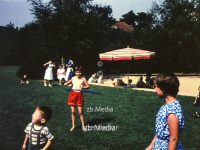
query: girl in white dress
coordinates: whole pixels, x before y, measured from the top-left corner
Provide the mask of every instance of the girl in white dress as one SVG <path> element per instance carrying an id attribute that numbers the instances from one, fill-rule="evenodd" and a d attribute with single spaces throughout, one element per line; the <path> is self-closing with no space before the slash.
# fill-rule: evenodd
<path id="1" fill-rule="evenodd" d="M 54 62 L 52 61 L 50 61 L 46 63 L 45 62 L 44 66 L 47 67 L 45 71 L 44 80 L 44 86 L 48 86 L 52 87 L 51 83 L 50 82 L 52 79 L 53 81 L 53 69 L 55 66 Z"/>
<path id="2" fill-rule="evenodd" d="M 62 85 L 62 82 L 65 78 L 65 70 L 63 65 L 59 65 L 59 68 L 57 70 L 57 77 L 59 80 L 59 85 Z"/>

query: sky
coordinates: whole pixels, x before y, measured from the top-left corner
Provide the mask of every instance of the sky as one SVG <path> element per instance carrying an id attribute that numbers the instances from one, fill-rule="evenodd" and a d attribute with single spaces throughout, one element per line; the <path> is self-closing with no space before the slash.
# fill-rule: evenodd
<path id="1" fill-rule="evenodd" d="M 25 23 L 31 22 L 34 18 L 35 17 L 31 15 L 30 9 L 31 7 L 27 1 L 28 0 L 0 0 L 0 26 L 4 26 L 10 23 L 14 23 L 15 27 L 23 27 Z M 93 0 L 93 4 L 101 4 L 102 6 L 106 5 L 110 5 L 113 11 L 113 17 L 117 19 L 117 20 L 124 14 L 125 14 L 133 9 L 134 13 L 142 12 L 146 12 L 151 9 L 152 3 L 153 2 L 159 2 L 159 0 Z M 42 1 L 46 2 L 49 0 L 44 0 Z"/>

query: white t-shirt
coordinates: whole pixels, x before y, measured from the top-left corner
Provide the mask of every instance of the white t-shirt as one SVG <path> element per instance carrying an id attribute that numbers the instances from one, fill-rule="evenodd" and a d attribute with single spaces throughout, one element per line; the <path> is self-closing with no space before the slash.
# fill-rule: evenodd
<path id="1" fill-rule="evenodd" d="M 82 88 L 85 84 L 86 83 L 86 79 L 84 77 L 78 78 L 76 76 L 72 77 L 71 81 L 72 79 L 72 83 L 73 87 L 72 85 L 72 90 L 78 91 L 82 89 Z"/>

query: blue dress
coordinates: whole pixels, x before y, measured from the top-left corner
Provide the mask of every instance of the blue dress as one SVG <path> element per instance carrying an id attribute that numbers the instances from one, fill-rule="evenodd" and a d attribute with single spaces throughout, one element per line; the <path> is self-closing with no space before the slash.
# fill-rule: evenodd
<path id="1" fill-rule="evenodd" d="M 67 68 L 65 77 L 65 81 L 71 80 L 71 79 L 74 75 L 72 66 L 74 65 L 73 61 L 71 60 L 69 60 L 66 66 L 67 66 Z"/>
<path id="2" fill-rule="evenodd" d="M 178 118 L 179 122 L 179 133 L 180 133 L 184 126 L 184 118 L 182 113 L 182 109 L 180 103 L 178 101 L 174 101 L 174 102 L 167 104 L 163 105 L 158 112 L 156 116 L 156 120 L 155 129 L 157 138 L 154 144 L 153 150 L 168 150 L 169 138 L 170 134 L 169 131 L 169 127 L 167 123 L 167 118 L 169 114 L 173 114 Z M 179 142 L 178 141 L 177 150 L 183 150 L 183 147 L 181 143 Z"/>

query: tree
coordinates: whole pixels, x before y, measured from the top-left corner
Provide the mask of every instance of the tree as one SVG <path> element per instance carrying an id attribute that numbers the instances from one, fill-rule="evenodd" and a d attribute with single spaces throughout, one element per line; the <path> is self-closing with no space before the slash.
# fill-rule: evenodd
<path id="1" fill-rule="evenodd" d="M 24 48 L 23 52 L 26 52 L 22 55 L 25 65 L 28 59 L 31 64 L 28 66 L 36 66 L 40 71 L 41 67 L 42 61 L 45 62 L 47 59 L 52 58 L 59 63 L 59 60 L 63 57 L 66 59 L 70 57 L 74 60 L 76 64 L 81 64 L 83 67 L 86 66 L 96 67 L 96 62 L 98 58 L 98 50 L 101 49 L 102 45 L 107 44 L 109 41 L 106 40 L 109 34 L 108 34 L 111 29 L 110 26 L 115 22 L 111 15 L 112 9 L 108 6 L 104 6 L 92 5 L 90 0 L 52 0 L 43 4 L 41 0 L 28 0 L 32 6 L 32 14 L 34 14 L 36 19 L 35 21 L 31 23 L 26 25 L 21 31 L 21 39 L 25 38 L 28 40 L 24 43 L 20 41 Z"/>
<path id="2" fill-rule="evenodd" d="M 3 65 L 15 65 L 19 64 L 19 57 L 15 57 L 18 55 L 19 49 L 18 45 L 19 46 L 16 42 L 18 33 L 18 28 L 16 28 L 15 29 L 14 24 L 11 23 L 5 26 L 6 27 L 0 26 L 0 54 L 1 52 L 0 59 L 0 64 Z"/>
<path id="3" fill-rule="evenodd" d="M 160 34 L 156 34 L 153 38 L 157 40 L 159 39 L 159 45 L 157 45 L 159 50 L 157 54 L 162 56 L 161 60 L 165 59 L 169 68 L 174 71 L 198 71 L 197 66 L 199 66 L 199 62 L 197 61 L 199 57 L 199 53 L 198 46 L 192 41 L 199 39 L 199 33 L 198 6 L 199 2 L 195 0 L 190 1 L 186 0 L 163 0 L 160 5 L 154 5 L 152 9 L 152 13 L 155 20 L 155 27 L 159 26 L 159 28 L 154 28 L 161 30 Z"/>
<path id="4" fill-rule="evenodd" d="M 123 21 L 132 26 L 135 27 L 137 23 L 137 16 L 132 10 L 130 11 L 126 14 L 122 15 L 122 18 L 121 16 L 120 21 Z"/>

